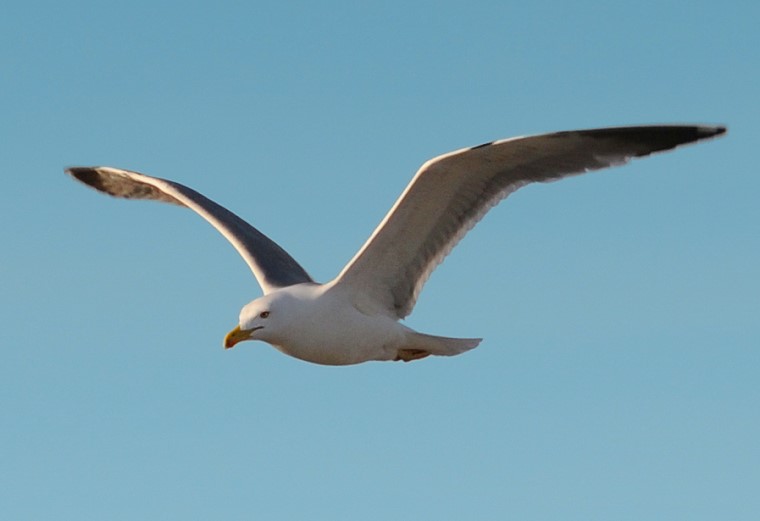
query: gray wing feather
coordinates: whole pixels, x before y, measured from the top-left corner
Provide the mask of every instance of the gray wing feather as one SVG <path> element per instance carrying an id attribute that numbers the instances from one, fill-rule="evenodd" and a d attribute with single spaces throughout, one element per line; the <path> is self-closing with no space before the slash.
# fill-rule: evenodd
<path id="1" fill-rule="evenodd" d="M 107 167 L 75 167 L 65 170 L 68 174 L 87 185 L 112 196 L 130 199 L 144 199 L 160 201 L 187 207 L 197 212 L 228 239 L 250 267 L 264 293 L 268 293 L 275 289 L 305 282 L 313 282 L 310 276 L 289 254 L 273 241 L 235 214 L 195 191 L 178 183 L 129 171 Z"/>
<path id="2" fill-rule="evenodd" d="M 517 189 L 530 183 L 554 181 L 567 176 L 625 163 L 632 158 L 644 156 L 724 133 L 726 128 L 699 126 L 646 126 L 571 131 L 502 140 L 442 155 L 425 163 L 369 239 L 333 282 L 350 287 L 359 305 L 403 318 L 411 312 L 421 289 L 433 270 L 470 229 L 495 205 Z"/>

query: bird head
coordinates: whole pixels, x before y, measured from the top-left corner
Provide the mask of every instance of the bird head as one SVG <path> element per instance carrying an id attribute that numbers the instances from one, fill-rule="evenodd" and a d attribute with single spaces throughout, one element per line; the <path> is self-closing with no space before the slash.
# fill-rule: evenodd
<path id="1" fill-rule="evenodd" d="M 267 341 L 272 338 L 272 334 L 275 330 L 278 322 L 277 317 L 277 306 L 275 300 L 264 296 L 253 301 L 242 308 L 239 318 L 239 325 L 237 326 L 225 336 L 224 343 L 224 347 L 227 349 L 234 347 L 237 343 L 248 340 L 260 340 Z"/>

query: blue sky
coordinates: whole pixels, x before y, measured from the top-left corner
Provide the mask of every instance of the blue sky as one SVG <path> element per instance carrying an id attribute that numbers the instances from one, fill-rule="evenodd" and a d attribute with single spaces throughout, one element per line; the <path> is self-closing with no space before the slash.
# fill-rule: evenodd
<path id="1" fill-rule="evenodd" d="M 760 80 L 757 2 L 395 2 L 372 5 L 337 2 L 11 2 L 0 17 L 0 163 L 3 173 L 0 273 L 0 393 L 2 465 L 0 472 L 0 514 L 5 519 L 391 519 L 748 520 L 760 517 L 760 320 L 760 180 L 756 165 Z M 220 343 L 244 304 L 260 293 L 246 266 L 223 238 L 193 213 L 165 205 L 112 200 L 85 189 L 63 175 L 64 166 L 102 164 L 132 169 L 185 183 L 230 208 L 282 244 L 318 281 L 332 278 L 361 245 L 424 160 L 450 150 L 515 135 L 598 126 L 681 122 L 724 123 L 730 127 L 725 138 L 623 167 L 519 191 L 490 213 L 432 276 L 407 324 L 440 335 L 485 337 L 480 348 L 459 357 L 406 364 L 376 363 L 344 368 L 321 367 L 285 357 L 263 343 L 245 343 L 226 353 Z"/>

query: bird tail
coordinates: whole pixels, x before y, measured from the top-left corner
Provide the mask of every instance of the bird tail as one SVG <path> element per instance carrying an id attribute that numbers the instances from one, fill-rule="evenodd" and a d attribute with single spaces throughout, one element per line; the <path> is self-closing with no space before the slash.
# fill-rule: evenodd
<path id="1" fill-rule="evenodd" d="M 453 338 L 437 336 L 414 332 L 410 340 L 410 348 L 424 350 L 432 355 L 443 356 L 452 356 L 461 354 L 478 346 L 482 339 L 478 338 Z"/>

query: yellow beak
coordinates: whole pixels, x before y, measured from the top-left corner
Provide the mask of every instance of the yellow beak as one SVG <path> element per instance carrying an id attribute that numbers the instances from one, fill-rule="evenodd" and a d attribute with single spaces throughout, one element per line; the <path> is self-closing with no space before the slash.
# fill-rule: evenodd
<path id="1" fill-rule="evenodd" d="M 251 330 L 245 330 L 240 328 L 240 326 L 236 326 L 235 328 L 228 333 L 225 337 L 224 342 L 224 346 L 226 350 L 233 347 L 238 343 L 242 341 L 249 340 L 252 333 L 255 329 Z"/>

